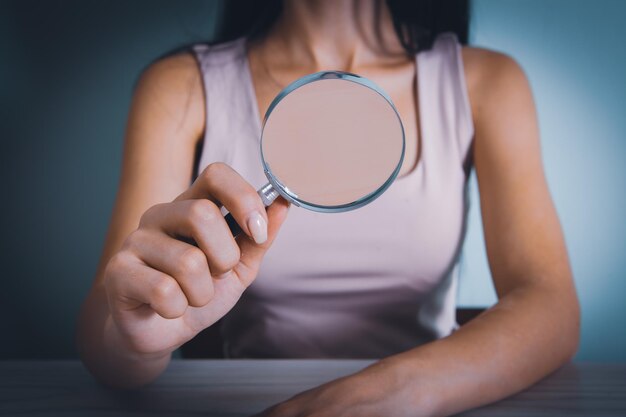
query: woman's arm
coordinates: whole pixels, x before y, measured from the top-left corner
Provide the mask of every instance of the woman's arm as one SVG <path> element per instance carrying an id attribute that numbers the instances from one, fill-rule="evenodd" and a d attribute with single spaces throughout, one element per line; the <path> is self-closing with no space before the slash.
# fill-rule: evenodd
<path id="1" fill-rule="evenodd" d="M 136 387 L 154 380 L 169 363 L 171 352 L 225 315 L 256 277 L 263 257 L 287 215 L 288 203 L 280 198 L 266 209 L 255 189 L 232 168 L 222 163 L 210 163 L 190 186 L 196 145 L 204 130 L 204 99 L 199 70 L 192 56 L 184 53 L 155 63 L 143 74 L 134 96 L 128 127 L 120 187 L 105 247 L 95 283 L 83 306 L 79 320 L 78 345 L 83 362 L 100 381 L 120 387 Z M 220 210 L 223 204 L 244 231 L 234 238 Z"/>
<path id="2" fill-rule="evenodd" d="M 195 147 L 204 128 L 204 102 L 200 78 L 195 59 L 189 54 L 180 54 L 157 62 L 144 71 L 134 91 L 125 137 L 121 177 L 110 224 L 94 283 L 91 290 L 83 304 L 79 319 L 77 341 L 82 359 L 91 371 L 106 382 L 118 384 L 125 380 L 129 386 L 138 385 L 152 379 L 162 371 L 169 361 L 169 356 L 150 358 L 132 354 L 123 349 L 122 337 L 112 324 L 103 281 L 106 266 L 114 254 L 119 251 L 128 235 L 137 228 L 141 216 L 150 206 L 172 200 L 189 186 L 192 174 Z"/>
<path id="3" fill-rule="evenodd" d="M 562 231 L 548 189 L 542 166 L 536 113 L 528 82 L 519 66 L 510 58 L 493 52 L 468 48 L 464 54 L 469 91 L 475 123 L 474 161 L 480 192 L 481 209 L 488 257 L 493 280 L 499 300 L 496 305 L 449 337 L 390 359 L 403 379 L 414 381 L 416 392 L 425 391 L 421 396 L 435 415 L 448 415 L 500 399 L 527 387 L 556 369 L 573 356 L 578 346 L 579 334 L 579 307 Z"/>
<path id="4" fill-rule="evenodd" d="M 412 416 L 449 415 L 501 399 L 525 388 L 547 375 L 570 359 L 577 349 L 579 334 L 579 308 L 562 232 L 548 189 L 542 167 L 536 114 L 528 82 L 518 65 L 507 56 L 483 50 L 467 48 L 464 52 L 466 74 L 475 123 L 474 159 L 480 190 L 485 239 L 493 279 L 499 299 L 496 305 L 448 337 L 385 359 L 360 372 L 299 395 L 268 412 L 272 416 L 310 415 L 305 410 L 316 415 L 357 416 Z"/>

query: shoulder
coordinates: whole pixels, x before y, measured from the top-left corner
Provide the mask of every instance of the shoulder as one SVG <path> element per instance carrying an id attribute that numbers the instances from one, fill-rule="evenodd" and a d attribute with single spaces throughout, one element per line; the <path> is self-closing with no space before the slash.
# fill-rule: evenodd
<path id="1" fill-rule="evenodd" d="M 487 49 L 472 47 L 462 47 L 462 56 L 467 88 L 474 118 L 479 120 L 489 116 L 488 111 L 504 101 L 514 101 L 518 98 L 530 96 L 530 88 L 527 77 L 519 63 L 509 55 Z"/>
<path id="2" fill-rule="evenodd" d="M 199 134 L 204 129 L 204 93 L 202 83 L 202 79 L 197 61 L 192 52 L 181 52 L 157 60 L 143 70 L 134 89 L 132 111 L 137 116 L 142 119 L 148 119 L 152 123 L 161 125 L 166 124 L 174 125 L 183 130 Z"/>
<path id="3" fill-rule="evenodd" d="M 500 52 L 481 48 L 471 47 L 462 47 L 462 55 L 468 88 L 472 88 L 478 92 L 483 92 L 492 91 L 502 86 L 507 83 L 512 82 L 516 85 L 520 83 L 526 83 L 526 77 L 520 65 L 515 59 L 508 55 Z"/>
<path id="4" fill-rule="evenodd" d="M 139 80 L 140 84 L 148 82 L 156 82 L 160 83 L 164 81 L 171 83 L 172 81 L 174 86 L 180 86 L 180 81 L 187 81 L 199 78 L 199 72 L 197 62 L 191 51 L 184 51 L 161 58 L 155 61 L 143 70 Z"/>

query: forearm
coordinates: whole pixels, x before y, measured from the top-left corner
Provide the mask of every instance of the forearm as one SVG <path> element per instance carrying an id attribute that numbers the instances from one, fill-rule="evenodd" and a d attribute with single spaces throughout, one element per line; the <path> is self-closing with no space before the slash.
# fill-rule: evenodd
<path id="1" fill-rule="evenodd" d="M 82 361 L 92 374 L 101 382 L 108 385 L 121 388 L 135 388 L 146 384 L 157 378 L 167 366 L 171 358 L 171 354 L 167 353 L 151 355 L 134 352 L 129 348 L 114 324 L 108 309 L 104 289 L 95 288 L 90 293 L 83 305 L 79 319 L 77 335 L 77 345 Z"/>
<path id="2" fill-rule="evenodd" d="M 448 337 L 388 358 L 367 369 L 364 373 L 376 373 L 385 378 L 390 385 L 402 391 L 400 408 L 413 410 L 418 415 L 449 415 L 501 399 L 525 388 L 547 375 L 572 357 L 578 345 L 578 307 L 575 295 L 555 289 L 535 288 L 519 288 L 504 296 L 496 306 Z"/>

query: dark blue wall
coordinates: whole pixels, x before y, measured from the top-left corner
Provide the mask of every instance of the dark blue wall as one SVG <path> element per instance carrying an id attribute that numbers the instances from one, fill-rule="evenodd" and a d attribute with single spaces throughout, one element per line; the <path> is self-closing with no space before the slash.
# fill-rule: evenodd
<path id="1" fill-rule="evenodd" d="M 124 127 L 133 85 L 142 68 L 162 53 L 180 45 L 212 37 L 217 2 L 213 1 L 136 0 L 116 1 L 77 0 L 73 1 L 0 1 L 0 171 L 2 178 L 0 261 L 0 358 L 31 357 L 74 357 L 73 333 L 77 311 L 94 275 L 118 179 Z M 626 361 L 626 336 L 622 322 L 626 317 L 626 256 L 626 166 L 623 162 L 626 152 L 626 49 L 623 43 L 626 2 L 618 0 L 588 1 L 553 0 L 515 1 L 476 0 L 473 9 L 475 16 L 471 39 L 477 44 L 504 51 L 516 57 L 527 72 L 537 98 L 548 178 L 566 233 L 583 307 L 583 340 L 579 359 Z M 485 260 L 475 188 L 459 298 L 463 305 L 489 305 L 495 300 Z"/>
<path id="2" fill-rule="evenodd" d="M 124 128 L 133 86 L 142 68 L 159 55 L 182 44 L 208 38 L 213 34 L 216 1 L 137 0 L 127 1 L 76 0 L 72 1 L 13 1 L 0 3 L 0 52 L 1 135 L 0 168 L 2 175 L 1 257 L 0 322 L 0 357 L 74 357 L 74 325 L 79 306 L 93 278 L 118 181 Z"/>

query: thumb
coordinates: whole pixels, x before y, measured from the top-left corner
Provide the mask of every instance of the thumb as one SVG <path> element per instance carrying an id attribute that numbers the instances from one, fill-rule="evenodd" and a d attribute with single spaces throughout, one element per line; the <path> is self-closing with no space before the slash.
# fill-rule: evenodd
<path id="1" fill-rule="evenodd" d="M 238 277 L 251 277 L 250 282 L 244 283 L 246 286 L 250 284 L 256 275 L 264 255 L 272 244 L 278 233 L 281 226 L 285 220 L 289 211 L 290 203 L 281 197 L 278 197 L 271 205 L 267 207 L 268 225 L 268 238 L 264 243 L 258 244 L 246 235 L 242 234 L 237 237 L 237 241 L 240 248 L 241 255 L 239 264 L 235 267 Z M 244 270 L 237 270 L 242 267 Z"/>

